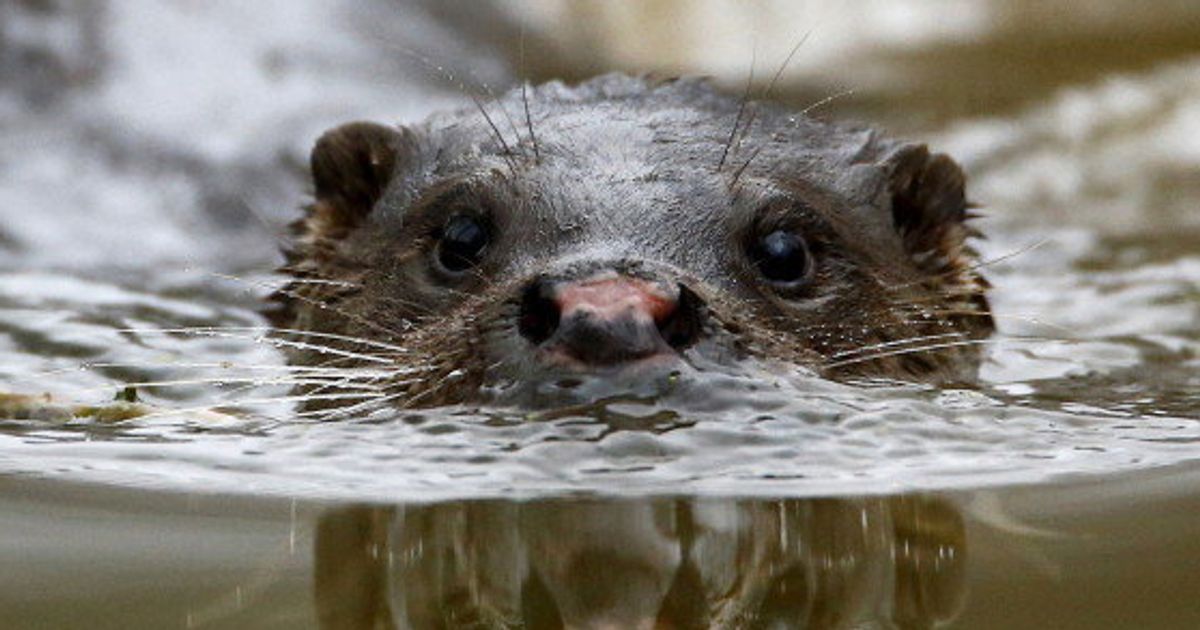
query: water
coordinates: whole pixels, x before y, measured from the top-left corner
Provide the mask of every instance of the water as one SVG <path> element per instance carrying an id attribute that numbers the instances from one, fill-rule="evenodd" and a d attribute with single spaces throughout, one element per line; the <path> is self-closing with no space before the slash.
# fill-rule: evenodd
<path id="1" fill-rule="evenodd" d="M 648 14 L 632 5 L 369 3 L 84 3 L 0 3 L 0 390 L 82 405 L 106 405 L 130 384 L 171 381 L 135 390 L 156 412 L 121 422 L 86 419 L 0 419 L 0 605 L 20 627 L 366 627 L 464 627 L 471 620 L 542 627 L 1195 627 L 1200 619 L 1195 601 L 1197 443 L 1200 439 L 1200 155 L 1200 43 L 1184 36 L 1200 17 L 1189 5 L 1117 3 L 1076 20 L 1025 2 L 890 3 L 849 12 L 835 3 L 766 3 L 754 11 L 732 5 L 663 3 Z M 411 120 L 464 98 L 457 83 L 505 85 L 515 77 L 579 76 L 610 66 L 704 70 L 738 89 L 752 58 L 767 77 L 811 23 L 812 34 L 775 91 L 799 106 L 854 88 L 816 111 L 876 121 L 954 155 L 970 173 L 970 194 L 985 206 L 983 251 L 1000 328 L 977 388 L 850 387 L 777 371 L 768 378 L 709 375 L 656 398 L 632 394 L 558 412 L 461 407 L 321 423 L 296 416 L 277 377 L 284 359 L 263 331 L 258 302 L 276 283 L 278 235 L 304 202 L 306 150 L 319 131 L 349 119 Z"/>

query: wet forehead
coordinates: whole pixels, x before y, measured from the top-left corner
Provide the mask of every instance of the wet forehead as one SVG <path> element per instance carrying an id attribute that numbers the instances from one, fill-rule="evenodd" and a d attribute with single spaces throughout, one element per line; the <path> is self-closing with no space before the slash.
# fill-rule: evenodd
<path id="1" fill-rule="evenodd" d="M 684 129 L 677 119 L 662 121 L 613 116 L 606 123 L 591 121 L 570 119 L 540 141 L 541 161 L 520 173 L 523 183 L 545 200 L 547 218 L 558 222 L 569 221 L 578 238 L 601 242 L 614 247 L 622 246 L 642 256 L 661 258 L 677 264 L 693 265 L 697 246 L 718 237 L 731 209 L 731 196 L 726 176 L 717 171 L 721 146 L 698 134 L 683 138 Z"/>
<path id="2" fill-rule="evenodd" d="M 723 121 L 713 113 L 671 103 L 643 103 L 638 105 L 617 101 L 609 103 L 597 103 L 573 107 L 559 107 L 532 125 L 535 134 L 550 151 L 606 160 L 655 156 L 659 161 L 682 162 L 684 158 L 706 153 L 715 157 L 711 165 L 715 167 L 728 134 L 730 121 Z"/>
<path id="3" fill-rule="evenodd" d="M 435 130 L 432 144 L 444 172 L 470 174 L 497 167 L 536 197 L 562 201 L 556 212 L 575 215 L 577 219 L 601 218 L 610 230 L 691 208 L 690 216 L 728 205 L 728 173 L 718 172 L 725 140 L 711 116 L 691 109 L 635 107 L 619 102 L 556 107 L 554 113 L 532 118 L 531 125 L 503 125 L 494 130 L 480 118 Z M 506 149 L 515 157 L 505 158 Z M 536 149 L 529 130 L 532 126 Z"/>

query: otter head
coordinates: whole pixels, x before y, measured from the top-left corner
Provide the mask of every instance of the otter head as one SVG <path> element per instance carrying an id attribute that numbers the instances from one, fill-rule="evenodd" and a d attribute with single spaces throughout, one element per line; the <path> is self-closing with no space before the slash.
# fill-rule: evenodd
<path id="1" fill-rule="evenodd" d="M 693 79 L 657 83 L 613 74 L 570 88 L 554 83 L 511 93 L 477 108 L 442 114 L 405 129 L 357 122 L 327 132 L 311 155 L 316 199 L 297 226 L 297 238 L 284 269 L 294 280 L 275 296 L 274 322 L 282 329 L 311 332 L 310 344 L 295 344 L 294 362 L 370 367 L 398 405 L 428 405 L 467 400 L 489 385 L 585 375 L 610 379 L 695 368 L 722 369 L 757 360 L 786 362 L 830 378 L 868 375 L 907 380 L 960 379 L 972 376 L 979 362 L 978 341 L 992 330 L 983 281 L 975 272 L 962 172 L 954 162 L 919 145 L 885 140 L 869 129 L 831 125 L 766 105 L 745 106 Z"/>

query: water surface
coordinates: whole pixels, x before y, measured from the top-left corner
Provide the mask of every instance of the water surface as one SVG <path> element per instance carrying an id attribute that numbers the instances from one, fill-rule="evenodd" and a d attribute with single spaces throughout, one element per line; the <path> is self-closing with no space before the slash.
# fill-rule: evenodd
<path id="1" fill-rule="evenodd" d="M 983 252 L 999 325 L 978 387 L 840 386 L 777 370 L 769 378 L 708 375 L 652 397 L 639 392 L 561 411 L 461 407 L 318 422 L 293 410 L 277 342 L 266 336 L 258 304 L 274 285 L 280 234 L 306 198 L 305 153 L 319 131 L 350 119 L 409 121 L 518 77 L 583 76 L 595 65 L 708 71 L 737 88 L 754 58 L 758 76 L 770 76 L 803 30 L 762 26 L 798 19 L 785 5 L 702 11 L 668 2 L 647 18 L 626 7 L 496 5 L 482 29 L 476 11 L 452 3 L 158 3 L 7 3 L 0 10 L 0 390 L 89 405 L 106 404 L 130 386 L 159 412 L 133 420 L 0 419 L 0 505 L 3 608 L 34 627 L 355 627 L 385 619 L 397 627 L 829 627 L 1196 627 L 1196 445 L 1200 437 L 1200 92 L 1200 45 L 1179 35 L 1200 17 L 1183 5 L 1112 4 L 1113 18 L 1048 19 L 1028 2 L 956 3 L 956 18 L 922 29 L 912 26 L 937 3 L 899 3 L 851 14 L 833 4 L 805 9 L 824 15 L 773 94 L 801 107 L 853 87 L 815 112 L 866 118 L 953 154 L 969 172 L 971 195 L 985 207 Z M 714 36 L 715 56 L 667 23 L 762 34 L 760 45 Z M 1063 53 L 1103 35 L 1107 54 Z M 566 49 L 563 37 L 582 23 L 593 33 Z M 616 45 L 638 32 L 656 34 L 635 47 Z"/>

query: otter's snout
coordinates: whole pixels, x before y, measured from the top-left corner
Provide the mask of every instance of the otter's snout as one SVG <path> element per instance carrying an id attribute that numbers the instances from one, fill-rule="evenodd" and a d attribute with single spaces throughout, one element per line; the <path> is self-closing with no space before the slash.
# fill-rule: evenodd
<path id="1" fill-rule="evenodd" d="M 660 355 L 674 355 L 694 342 L 699 330 L 697 297 L 680 284 L 672 286 L 617 274 L 608 274 L 577 281 L 538 280 L 527 289 L 522 301 L 519 328 L 522 335 L 554 359 L 594 366 L 608 366 L 637 361 Z"/>

